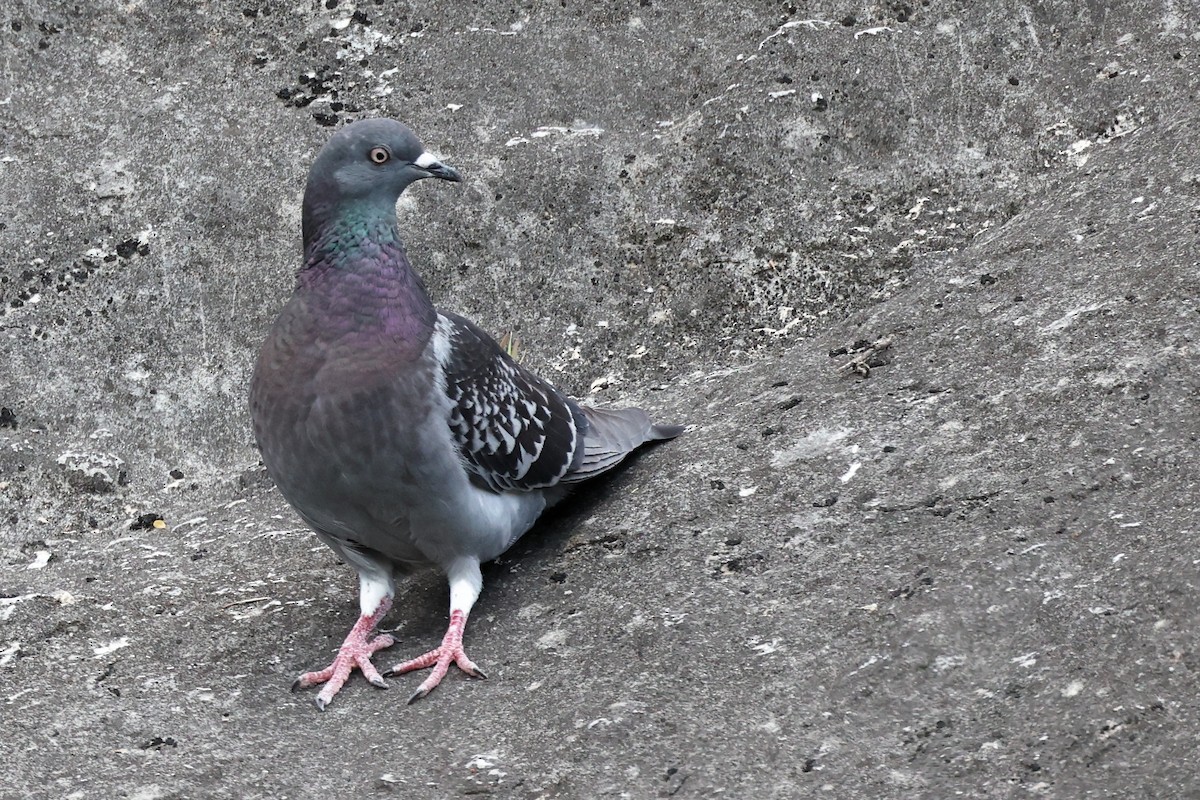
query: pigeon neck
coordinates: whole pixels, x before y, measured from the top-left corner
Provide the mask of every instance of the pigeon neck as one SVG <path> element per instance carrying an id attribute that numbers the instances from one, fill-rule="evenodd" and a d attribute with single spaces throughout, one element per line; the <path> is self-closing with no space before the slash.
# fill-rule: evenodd
<path id="1" fill-rule="evenodd" d="M 305 263 L 298 277 L 299 290 L 305 292 L 315 302 L 328 302 L 332 309 L 354 308 L 353 318 L 361 336 L 377 335 L 393 342 L 407 342 L 421 349 L 432 333 L 437 315 L 420 278 L 411 268 L 397 228 L 394 205 L 365 202 L 355 204 L 344 203 L 323 219 L 309 213 L 312 209 L 306 204 L 304 225 L 305 237 Z"/>
<path id="2" fill-rule="evenodd" d="M 373 242 L 378 246 L 394 242 L 400 249 L 400 239 L 396 223 L 395 202 L 388 203 L 374 198 L 350 200 L 335 199 L 321 200 L 313 197 L 311 192 L 305 198 L 302 224 L 305 255 L 305 270 L 315 267 L 345 267 L 346 257 L 361 256 L 360 248 Z"/>

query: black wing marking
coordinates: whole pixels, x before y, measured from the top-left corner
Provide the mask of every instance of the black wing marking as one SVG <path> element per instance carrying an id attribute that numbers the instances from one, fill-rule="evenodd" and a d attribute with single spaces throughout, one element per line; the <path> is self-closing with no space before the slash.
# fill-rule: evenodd
<path id="1" fill-rule="evenodd" d="M 442 363 L 446 392 L 453 405 L 449 425 L 474 485 L 496 492 L 545 488 L 559 483 L 582 457 L 581 440 L 589 425 L 578 405 L 517 363 L 487 334 L 465 318 L 444 312 L 438 326 L 446 333 L 447 346 Z"/>

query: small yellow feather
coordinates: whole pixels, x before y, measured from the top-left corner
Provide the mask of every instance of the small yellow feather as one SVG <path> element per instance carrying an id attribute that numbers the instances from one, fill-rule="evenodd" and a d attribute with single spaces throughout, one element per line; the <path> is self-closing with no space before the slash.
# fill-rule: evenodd
<path id="1" fill-rule="evenodd" d="M 500 346 L 513 360 L 519 360 L 520 343 L 514 331 L 508 331 L 502 335 L 499 341 Z"/>

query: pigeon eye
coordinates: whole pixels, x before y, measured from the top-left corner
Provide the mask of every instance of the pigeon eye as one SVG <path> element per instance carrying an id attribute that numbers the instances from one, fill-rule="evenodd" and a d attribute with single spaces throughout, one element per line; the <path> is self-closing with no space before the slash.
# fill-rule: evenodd
<path id="1" fill-rule="evenodd" d="M 374 147 L 369 153 L 369 157 L 372 162 L 376 164 L 383 164 L 390 160 L 391 156 L 387 149 L 380 147 Z"/>

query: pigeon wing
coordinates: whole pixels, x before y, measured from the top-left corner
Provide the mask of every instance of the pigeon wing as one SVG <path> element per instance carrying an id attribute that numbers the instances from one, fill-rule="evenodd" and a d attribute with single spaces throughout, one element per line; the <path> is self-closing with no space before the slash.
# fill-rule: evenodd
<path id="1" fill-rule="evenodd" d="M 547 383 L 516 363 L 490 336 L 467 319 L 443 312 L 438 322 L 447 339 L 442 361 L 445 390 L 452 404 L 449 426 L 471 480 L 476 486 L 496 492 L 542 489 L 557 485 L 577 465 L 583 453 L 580 445 L 589 423 L 579 406 Z"/>

